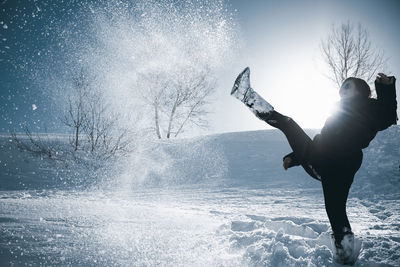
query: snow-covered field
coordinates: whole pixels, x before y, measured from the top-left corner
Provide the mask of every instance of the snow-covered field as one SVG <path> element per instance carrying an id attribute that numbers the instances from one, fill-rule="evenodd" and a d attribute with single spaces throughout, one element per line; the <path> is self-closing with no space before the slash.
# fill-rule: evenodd
<path id="1" fill-rule="evenodd" d="M 87 187 L 71 183 L 67 176 L 71 174 L 52 167 L 52 163 L 17 150 L 5 135 L 1 139 L 0 172 L 0 266 L 45 265 L 100 266 L 334 266 L 330 250 L 329 225 L 324 209 L 322 193 L 319 182 L 308 177 L 301 168 L 282 171 L 282 156 L 291 151 L 282 134 L 274 130 L 223 134 L 187 140 L 177 140 L 155 145 L 138 157 L 132 157 L 119 165 L 113 177 L 101 178 L 102 182 Z M 364 152 L 364 163 L 355 179 L 348 203 L 348 213 L 354 232 L 363 242 L 363 248 L 357 266 L 400 266 L 400 172 L 399 127 L 395 126 L 379 135 Z"/>

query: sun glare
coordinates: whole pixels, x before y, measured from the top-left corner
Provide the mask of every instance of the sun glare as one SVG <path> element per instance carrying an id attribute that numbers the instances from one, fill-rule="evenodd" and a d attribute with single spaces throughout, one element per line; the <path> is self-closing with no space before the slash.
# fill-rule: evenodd
<path id="1" fill-rule="evenodd" d="M 292 66 L 293 69 L 286 68 L 285 73 L 273 72 L 273 79 L 259 79 L 255 78 L 256 89 L 259 83 L 262 89 L 261 94 L 269 100 L 276 110 L 286 115 L 291 117 L 303 128 L 322 128 L 327 118 L 331 115 L 335 105 L 339 100 L 339 96 L 337 91 L 333 86 L 332 82 L 325 77 L 319 72 L 315 68 L 312 64 L 308 66 L 305 62 L 303 65 Z"/>

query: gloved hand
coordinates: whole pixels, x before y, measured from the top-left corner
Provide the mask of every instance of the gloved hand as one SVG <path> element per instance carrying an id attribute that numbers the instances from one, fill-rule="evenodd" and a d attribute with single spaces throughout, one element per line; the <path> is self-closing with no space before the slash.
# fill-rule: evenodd
<path id="1" fill-rule="evenodd" d="M 285 157 L 283 161 L 283 167 L 286 171 L 291 165 L 292 161 L 291 157 L 287 156 L 289 157 Z"/>
<path id="2" fill-rule="evenodd" d="M 378 73 L 378 76 L 376 77 L 375 84 L 378 83 L 384 84 L 387 85 L 391 85 L 395 83 L 395 79 L 396 80 L 394 76 L 386 76 L 386 75 L 382 73 Z"/>
<path id="3" fill-rule="evenodd" d="M 398 119 L 397 116 L 397 111 L 396 90 L 395 86 L 396 78 L 393 76 L 387 76 L 383 73 L 379 73 L 375 81 L 375 87 L 377 95 L 377 99 L 381 104 L 385 111 L 383 115 L 381 120 L 384 125 L 380 130 L 385 129 L 391 125 L 396 124 Z"/>

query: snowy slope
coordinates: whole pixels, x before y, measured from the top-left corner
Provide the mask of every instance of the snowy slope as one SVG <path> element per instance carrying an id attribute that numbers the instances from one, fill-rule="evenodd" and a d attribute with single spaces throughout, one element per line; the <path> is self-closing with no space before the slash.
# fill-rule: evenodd
<path id="1" fill-rule="evenodd" d="M 175 161 L 169 163 L 169 170 L 164 170 L 161 176 L 184 176 L 168 172 L 174 170 L 187 171 L 186 176 L 198 176 L 204 179 L 217 169 L 217 165 L 225 170 L 218 169 L 218 183 L 225 178 L 224 182 L 230 185 L 245 186 L 256 186 L 268 185 L 309 188 L 320 188 L 319 182 L 311 178 L 303 171 L 301 167 L 293 168 L 285 172 L 282 167 L 282 159 L 284 155 L 288 154 L 291 150 L 283 134 L 276 130 L 242 132 L 217 135 L 194 139 L 172 141 L 163 145 Z M 363 163 L 353 182 L 352 193 L 360 198 L 369 197 L 379 194 L 386 198 L 396 199 L 400 198 L 400 144 L 400 126 L 393 126 L 387 130 L 379 133 L 367 149 L 363 150 L 364 158 Z M 316 134 L 317 130 L 309 130 L 308 134 L 312 137 Z M 192 180 L 184 179 L 181 183 L 188 183 Z"/>
<path id="2" fill-rule="evenodd" d="M 197 138 L 148 144 L 130 157 L 123 159 L 113 168 L 107 168 L 94 177 L 73 166 L 66 170 L 59 164 L 18 151 L 5 135 L 0 140 L 0 265 L 63 265 L 86 266 L 121 265 L 154 266 L 333 266 L 329 238 L 330 229 L 324 209 L 322 193 L 319 182 L 308 177 L 300 167 L 285 172 L 282 168 L 282 157 L 291 150 L 279 131 L 257 131 L 223 134 Z M 364 151 L 364 162 L 355 179 L 348 203 L 349 217 L 356 235 L 363 241 L 363 250 L 356 266 L 400 266 L 400 158 L 399 141 L 400 127 L 392 127 L 378 135 L 369 148 Z"/>

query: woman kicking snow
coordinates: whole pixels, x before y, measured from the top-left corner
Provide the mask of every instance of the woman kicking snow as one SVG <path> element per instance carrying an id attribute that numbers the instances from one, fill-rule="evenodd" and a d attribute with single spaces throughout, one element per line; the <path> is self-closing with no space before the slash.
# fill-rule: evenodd
<path id="1" fill-rule="evenodd" d="M 231 94 L 245 104 L 260 119 L 284 133 L 293 151 L 283 158 L 283 166 L 285 170 L 291 167 L 301 165 L 310 176 L 321 181 L 323 190 L 326 211 L 333 231 L 332 237 L 334 245 L 334 258 L 337 263 L 354 265 L 358 256 L 354 250 L 354 236 L 346 212 L 346 204 L 349 191 L 355 174 L 361 165 L 363 155 L 361 150 L 367 147 L 378 131 L 384 130 L 397 121 L 397 108 L 395 84 L 395 77 L 388 77 L 380 72 L 375 81 L 377 99 L 370 98 L 371 91 L 369 85 L 362 79 L 351 77 L 344 81 L 339 92 L 341 98 L 338 111 L 326 120 L 325 124 L 320 133 L 311 139 L 295 121 L 290 118 L 275 111 L 273 107 L 253 90 L 250 85 L 250 71 L 247 67 L 237 78 L 233 87 Z"/>

